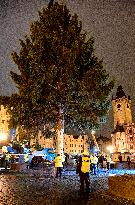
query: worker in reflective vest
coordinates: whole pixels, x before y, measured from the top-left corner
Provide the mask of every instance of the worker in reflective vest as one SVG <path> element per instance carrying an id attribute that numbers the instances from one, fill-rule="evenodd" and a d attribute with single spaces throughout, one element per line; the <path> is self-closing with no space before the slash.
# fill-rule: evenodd
<path id="1" fill-rule="evenodd" d="M 83 195 L 84 191 L 84 182 L 86 186 L 86 193 L 89 193 L 90 188 L 89 190 L 90 183 L 89 179 L 90 165 L 90 157 L 88 152 L 86 151 L 85 150 L 82 154 L 82 155 L 79 159 L 77 166 L 78 170 L 77 173 L 79 174 L 80 178 L 80 194 Z"/>
<path id="2" fill-rule="evenodd" d="M 11 156 L 9 152 L 7 152 L 5 156 L 5 169 L 7 169 L 8 168 L 10 164 L 10 160 Z"/>
<path id="3" fill-rule="evenodd" d="M 61 154 L 57 154 L 57 155 L 54 160 L 55 167 L 56 171 L 56 177 L 60 176 L 61 178 L 63 165 L 63 160 L 62 156 L 59 155 Z"/>
<path id="4" fill-rule="evenodd" d="M 94 153 L 93 158 L 91 158 L 92 170 L 92 174 L 93 172 L 95 176 L 96 174 L 97 165 L 98 161 L 98 158 Z"/>
<path id="5" fill-rule="evenodd" d="M 29 159 L 28 154 L 24 154 L 24 161 L 26 165 L 27 170 L 29 167 Z"/>

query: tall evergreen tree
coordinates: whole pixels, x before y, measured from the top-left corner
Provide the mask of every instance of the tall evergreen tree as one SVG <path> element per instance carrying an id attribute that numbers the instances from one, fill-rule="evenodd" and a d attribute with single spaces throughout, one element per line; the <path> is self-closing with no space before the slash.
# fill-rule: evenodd
<path id="1" fill-rule="evenodd" d="M 18 67 L 19 73 L 11 72 L 11 76 L 18 88 L 18 93 L 12 95 L 11 98 L 10 104 L 13 108 L 11 112 L 14 113 L 16 125 L 22 125 L 29 130 L 37 130 L 42 129 L 44 125 L 48 126 L 49 125 L 53 126 L 57 124 L 60 130 L 62 121 L 64 118 L 64 124 L 65 132 L 81 132 L 91 128 L 93 126 L 97 126 L 99 122 L 99 117 L 105 115 L 108 110 L 110 101 L 109 100 L 110 93 L 113 87 L 113 81 L 109 81 L 109 76 L 104 68 L 103 69 L 102 61 L 97 58 L 94 53 L 94 42 L 93 38 L 88 38 L 85 32 L 82 31 L 82 23 L 78 20 L 78 16 L 76 14 L 72 16 L 66 6 L 60 5 L 57 3 L 53 3 L 46 8 L 39 12 L 39 19 L 30 25 L 30 34 L 20 41 L 21 48 L 19 54 L 15 52 L 12 53 L 13 60 Z"/>

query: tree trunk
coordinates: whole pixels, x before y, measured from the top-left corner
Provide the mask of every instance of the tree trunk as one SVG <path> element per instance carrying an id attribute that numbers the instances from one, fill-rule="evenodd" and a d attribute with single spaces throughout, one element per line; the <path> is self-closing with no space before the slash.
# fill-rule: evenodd
<path id="1" fill-rule="evenodd" d="M 64 131 L 64 116 L 62 111 L 60 107 L 59 112 L 59 113 L 56 126 L 56 150 L 57 154 L 63 155 L 63 145 Z"/>

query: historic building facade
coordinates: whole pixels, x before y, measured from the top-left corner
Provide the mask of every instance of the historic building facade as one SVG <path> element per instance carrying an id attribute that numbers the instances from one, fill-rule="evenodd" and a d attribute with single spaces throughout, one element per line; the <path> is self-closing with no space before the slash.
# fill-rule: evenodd
<path id="1" fill-rule="evenodd" d="M 88 150 L 89 149 L 88 136 L 86 135 L 70 135 L 64 134 L 63 145 L 63 152 L 68 154 L 71 155 L 76 155 L 81 154 L 84 150 Z M 46 138 L 43 137 L 41 132 L 40 131 L 37 139 L 31 139 L 31 146 L 34 146 L 36 143 L 37 140 L 40 146 L 41 144 L 41 147 L 46 148 L 56 148 L 57 144 L 57 139 L 54 138 L 56 137 L 46 139 Z"/>
<path id="2" fill-rule="evenodd" d="M 5 137 L 8 137 L 9 133 L 9 122 L 8 122 L 10 118 L 10 117 L 6 109 L 5 109 L 3 105 L 0 105 L 0 135 L 1 141 L 4 140 Z"/>
<path id="3" fill-rule="evenodd" d="M 112 139 L 112 144 L 114 148 L 114 151 L 112 152 L 122 152 L 120 153 L 128 152 L 135 153 L 135 123 L 132 122 L 131 102 L 129 95 L 128 97 L 127 97 L 124 92 L 122 86 L 120 86 L 117 88 L 116 97 L 114 98 L 112 98 L 112 105 L 114 120 L 114 130 L 111 135 Z"/>

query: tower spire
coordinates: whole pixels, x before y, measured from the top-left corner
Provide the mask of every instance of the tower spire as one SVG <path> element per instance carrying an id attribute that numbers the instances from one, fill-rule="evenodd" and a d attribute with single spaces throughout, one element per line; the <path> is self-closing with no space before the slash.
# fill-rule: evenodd
<path id="1" fill-rule="evenodd" d="M 126 98 L 125 91 L 124 93 L 123 89 L 121 85 L 119 86 L 118 86 L 116 94 L 116 98 L 121 98 L 125 96 Z"/>

